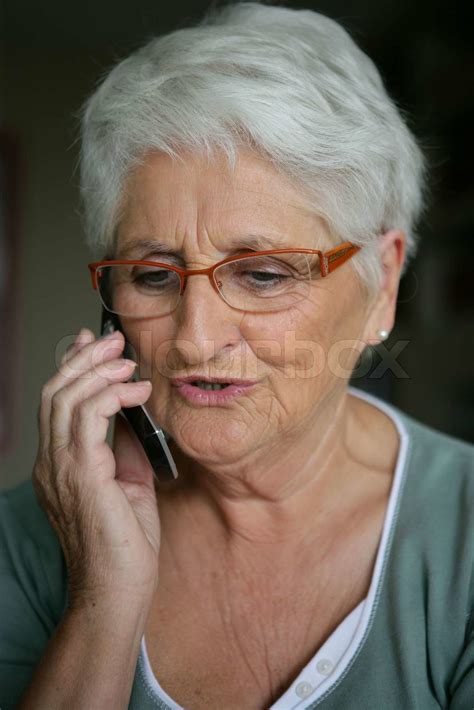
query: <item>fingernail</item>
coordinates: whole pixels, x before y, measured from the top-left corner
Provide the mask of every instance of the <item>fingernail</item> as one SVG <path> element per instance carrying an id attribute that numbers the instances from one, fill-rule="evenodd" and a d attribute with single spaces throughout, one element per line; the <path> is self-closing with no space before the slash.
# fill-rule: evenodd
<path id="1" fill-rule="evenodd" d="M 126 364 L 128 366 L 133 366 L 134 368 L 138 367 L 138 363 L 132 360 L 128 359 L 124 359 L 124 364 Z"/>
<path id="2" fill-rule="evenodd" d="M 119 333 L 120 332 L 115 330 L 110 332 L 105 335 L 101 336 L 104 340 L 108 339 L 112 339 L 118 337 Z"/>
<path id="3" fill-rule="evenodd" d="M 76 345 L 79 341 L 81 337 L 85 335 L 87 331 L 86 328 L 81 328 L 74 342 L 74 345 Z"/>

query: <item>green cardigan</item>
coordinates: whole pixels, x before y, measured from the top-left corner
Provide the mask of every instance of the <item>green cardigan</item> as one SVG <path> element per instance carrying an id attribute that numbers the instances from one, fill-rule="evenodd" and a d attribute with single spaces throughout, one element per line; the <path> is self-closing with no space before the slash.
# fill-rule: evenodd
<path id="1" fill-rule="evenodd" d="M 392 522 L 371 610 L 364 633 L 347 666 L 316 701 L 302 701 L 298 708 L 320 708 L 324 710 L 439 710 L 474 710 L 474 466 L 474 446 L 432 429 L 390 405 L 408 432 L 406 457 Z M 47 642 L 67 607 L 67 573 L 61 548 L 54 532 L 36 500 L 31 480 L 0 494 L 0 709 L 7 710 L 15 706 L 27 686 Z M 142 659 L 139 655 L 129 709 L 168 708 L 151 690 L 145 679 Z"/>

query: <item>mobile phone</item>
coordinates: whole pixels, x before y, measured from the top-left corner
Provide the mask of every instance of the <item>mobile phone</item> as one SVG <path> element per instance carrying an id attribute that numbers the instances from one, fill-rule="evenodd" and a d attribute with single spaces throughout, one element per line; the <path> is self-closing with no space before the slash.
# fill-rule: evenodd
<path id="1" fill-rule="evenodd" d="M 125 417 L 132 427 L 145 452 L 154 472 L 155 477 L 160 481 L 168 481 L 178 478 L 178 473 L 176 465 L 168 445 L 170 437 L 155 421 L 145 405 L 137 405 L 137 406 L 121 408 L 120 414 Z M 108 311 L 102 307 L 101 334 L 105 335 L 115 330 L 121 331 L 125 338 L 124 357 L 133 360 L 133 348 L 127 340 L 120 322 L 119 316 Z M 134 374 L 129 381 L 138 381 L 138 377 Z"/>

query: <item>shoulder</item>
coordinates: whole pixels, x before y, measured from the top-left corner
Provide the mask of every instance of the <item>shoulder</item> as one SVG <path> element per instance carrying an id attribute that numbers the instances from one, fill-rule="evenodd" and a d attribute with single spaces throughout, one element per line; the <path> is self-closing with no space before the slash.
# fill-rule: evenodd
<path id="1" fill-rule="evenodd" d="M 1 512 L 0 521 L 5 515 L 14 525 L 17 532 L 36 537 L 39 533 L 41 537 L 51 537 L 54 533 L 44 512 L 40 506 L 37 500 L 32 481 L 33 480 L 29 479 L 18 484 L 14 487 L 0 491 L 0 508 Z"/>
<path id="2" fill-rule="evenodd" d="M 448 480 L 452 484 L 474 486 L 474 445 L 468 442 L 438 430 L 411 416 L 395 405 L 386 402 L 381 399 L 356 388 L 350 386 L 350 392 L 385 412 L 396 426 L 398 431 L 400 442 L 400 457 L 409 469 L 418 473 L 417 477 L 420 484 L 424 483 L 431 488 L 435 482 L 441 483 Z"/>
<path id="3" fill-rule="evenodd" d="M 401 468 L 400 477 L 399 519 L 396 538 L 400 546 L 398 552 L 405 550 L 412 563 L 417 559 L 417 564 L 425 565 L 437 579 L 440 573 L 446 580 L 454 580 L 466 590 L 470 589 L 468 606 L 474 604 L 474 446 L 468 442 L 435 429 L 392 406 L 404 429 L 405 460 L 399 463 Z"/>
<path id="4" fill-rule="evenodd" d="M 431 520 L 432 525 L 439 530 L 440 526 L 455 528 L 462 524 L 474 530 L 474 446 L 468 442 L 433 428 L 390 404 L 402 430 L 401 439 L 405 455 L 404 460 L 406 494 L 404 494 L 405 506 L 420 515 L 420 522 Z"/>
<path id="5" fill-rule="evenodd" d="M 15 578 L 15 583 L 22 585 L 26 595 L 35 595 L 39 605 L 43 605 L 45 611 L 53 621 L 57 622 L 61 616 L 66 602 L 66 569 L 61 547 L 57 537 L 46 515 L 38 503 L 31 478 L 12 488 L 0 492 L 0 573 L 5 583 L 5 577 Z"/>
<path id="6" fill-rule="evenodd" d="M 367 393 L 350 388 L 354 393 L 380 409 L 390 417 L 398 430 L 399 438 L 399 448 L 395 479 L 396 487 L 400 489 L 400 494 L 397 498 L 405 530 L 417 534 L 412 538 L 422 542 L 424 530 L 426 539 L 435 534 L 438 538 L 442 529 L 446 539 L 452 536 L 452 543 L 462 530 L 465 536 L 471 535 L 474 545 L 474 446 L 470 443 L 438 430 L 409 415 L 399 408 Z"/>
<path id="7" fill-rule="evenodd" d="M 65 568 L 61 548 L 45 514 L 37 502 L 32 482 L 29 480 L 0 493 L 0 703 L 2 707 L 9 708 L 17 707 L 24 690 L 30 683 L 36 667 L 66 608 L 67 592 Z"/>
<path id="8" fill-rule="evenodd" d="M 425 482 L 428 487 L 439 485 L 444 486 L 467 489 L 474 493 L 474 445 L 466 441 L 433 428 L 392 406 L 406 430 L 408 439 L 407 446 L 408 466 L 417 471 L 421 482 Z"/>

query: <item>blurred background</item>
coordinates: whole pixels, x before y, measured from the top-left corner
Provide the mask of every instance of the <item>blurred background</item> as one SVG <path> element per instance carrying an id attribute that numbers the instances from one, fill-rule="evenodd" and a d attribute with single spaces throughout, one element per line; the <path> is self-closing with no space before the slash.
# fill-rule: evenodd
<path id="1" fill-rule="evenodd" d="M 37 446 L 37 415 L 41 386 L 53 375 L 57 361 L 82 325 L 99 332 L 99 306 L 91 287 L 87 267 L 90 256 L 85 244 L 79 213 L 77 163 L 78 110 L 106 69 L 148 38 L 197 21 L 209 6 L 206 2 L 179 0 L 164 7 L 153 0 L 83 2 L 8 0 L 1 5 L 0 137 L 0 488 L 7 488 L 30 477 Z M 421 239 L 418 254 L 400 285 L 397 324 L 389 340 L 362 363 L 351 384 L 380 396 L 426 424 L 458 437 L 474 441 L 474 330 L 472 323 L 474 284 L 472 245 L 474 223 L 473 130 L 474 123 L 472 7 L 431 0 L 332 0 L 298 3 L 287 1 L 283 5 L 317 10 L 338 20 L 377 64 L 387 87 L 423 147 L 431 168 L 431 202 L 420 227 Z"/>

